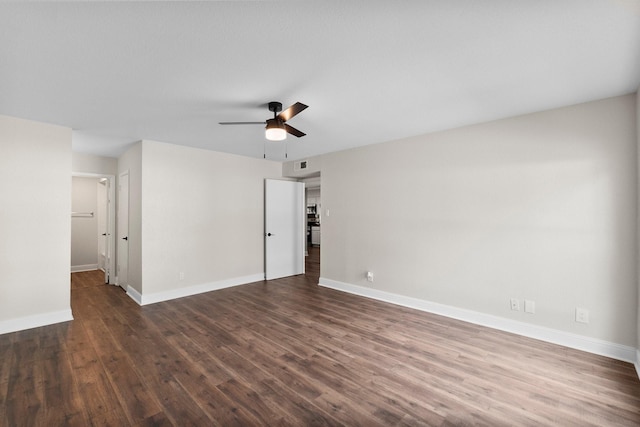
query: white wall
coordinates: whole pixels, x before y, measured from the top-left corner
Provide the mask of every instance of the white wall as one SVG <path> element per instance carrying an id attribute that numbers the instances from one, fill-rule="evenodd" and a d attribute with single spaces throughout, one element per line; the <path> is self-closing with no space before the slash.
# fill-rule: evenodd
<path id="1" fill-rule="evenodd" d="M 147 302 L 177 296 L 181 293 L 202 290 L 225 284 L 261 280 L 264 272 L 263 224 L 264 178 L 281 178 L 281 163 L 256 159 L 151 141 L 142 141 L 142 293 Z"/>
<path id="2" fill-rule="evenodd" d="M 91 154 L 72 152 L 72 171 L 75 173 L 86 173 L 106 175 L 117 175 L 118 171 L 118 160 L 115 158 L 92 155 Z"/>
<path id="3" fill-rule="evenodd" d="M 310 176 L 317 176 L 322 169 L 322 156 L 316 156 L 305 159 L 293 161 L 290 161 L 282 163 L 282 175 L 286 177 L 299 178 L 304 178 Z M 306 161 L 306 169 L 298 169 L 297 167 L 301 161 Z"/>
<path id="4" fill-rule="evenodd" d="M 0 117 L 0 333 L 4 333 L 71 319 L 69 267 L 70 263 L 71 161 L 71 129 L 4 116 Z"/>
<path id="5" fill-rule="evenodd" d="M 637 345 L 638 286 L 636 277 L 637 177 L 637 156 L 635 94 L 468 127 L 325 155 L 322 159 L 322 185 L 323 213 L 330 209 L 330 216 L 323 215 L 321 275 L 323 279 L 455 307 L 627 346 Z M 509 309 L 509 298 L 535 300 L 535 315 Z M 575 323 L 575 307 L 584 307 L 590 311 L 590 324 Z M 364 279 L 368 269 L 376 274 L 373 284 Z"/>
<path id="6" fill-rule="evenodd" d="M 85 213 L 93 212 L 95 214 L 91 217 L 85 216 L 73 216 L 71 219 L 71 271 L 80 271 L 93 269 L 97 268 L 98 262 L 98 178 L 72 177 L 72 212 Z"/>

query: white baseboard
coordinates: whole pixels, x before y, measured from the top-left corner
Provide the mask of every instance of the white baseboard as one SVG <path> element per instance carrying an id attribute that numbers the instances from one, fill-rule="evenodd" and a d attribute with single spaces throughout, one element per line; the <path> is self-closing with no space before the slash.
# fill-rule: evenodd
<path id="1" fill-rule="evenodd" d="M 86 265 L 83 265 L 71 266 L 71 273 L 76 272 L 93 271 L 98 269 L 98 264 L 90 264 Z"/>
<path id="2" fill-rule="evenodd" d="M 0 322 L 0 334 L 8 333 L 40 327 L 73 320 L 72 311 L 70 309 L 66 310 L 28 316 L 1 321 Z"/>
<path id="3" fill-rule="evenodd" d="M 640 355 L 635 354 L 639 352 L 633 347 L 623 345 L 606 341 L 535 325 L 442 304 L 368 288 L 320 277 L 319 285 L 329 288 L 398 305 L 440 315 L 532 338 L 592 353 L 635 364 L 640 377 Z"/>
<path id="4" fill-rule="evenodd" d="M 226 288 L 255 282 L 264 280 L 264 273 L 257 274 L 218 281 L 165 291 L 148 294 L 141 294 L 131 287 L 127 287 L 127 294 L 141 306 L 175 299 L 194 295 Z"/>
<path id="5" fill-rule="evenodd" d="M 142 302 L 142 296 L 137 290 L 132 287 L 128 285 L 127 287 L 126 294 L 132 299 L 139 305 L 143 305 Z"/>
<path id="6" fill-rule="evenodd" d="M 640 349 L 636 349 L 636 359 L 634 364 L 635 366 L 636 372 L 639 378 L 640 378 Z"/>

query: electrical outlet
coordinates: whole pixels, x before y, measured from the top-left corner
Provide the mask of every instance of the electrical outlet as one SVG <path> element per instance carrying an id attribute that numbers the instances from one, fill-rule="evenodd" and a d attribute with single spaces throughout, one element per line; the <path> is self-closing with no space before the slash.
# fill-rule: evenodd
<path id="1" fill-rule="evenodd" d="M 367 281 L 372 282 L 374 281 L 374 277 L 373 272 L 369 271 L 366 273 L 366 277 Z"/>
<path id="2" fill-rule="evenodd" d="M 511 298 L 510 302 L 511 308 L 511 310 L 518 311 L 520 310 L 520 304 L 518 299 L 516 298 Z"/>
<path id="3" fill-rule="evenodd" d="M 179 275 L 179 280 L 184 280 L 184 272 L 180 272 Z"/>
<path id="4" fill-rule="evenodd" d="M 588 324 L 589 322 L 589 311 L 586 309 L 577 307 L 576 310 L 575 317 L 575 321 L 580 323 L 584 323 Z"/>
<path id="5" fill-rule="evenodd" d="M 535 302 L 531 300 L 525 300 L 524 303 L 524 311 L 527 313 L 534 314 L 535 312 Z"/>

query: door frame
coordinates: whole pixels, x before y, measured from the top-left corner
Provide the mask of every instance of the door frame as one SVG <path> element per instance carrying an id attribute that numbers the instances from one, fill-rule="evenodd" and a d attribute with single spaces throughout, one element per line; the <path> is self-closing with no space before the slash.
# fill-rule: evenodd
<path id="1" fill-rule="evenodd" d="M 80 177 L 101 179 L 106 178 L 109 184 L 108 195 L 108 202 L 107 213 L 108 217 L 107 226 L 107 236 L 106 243 L 108 246 L 109 257 L 108 268 L 108 284 L 116 285 L 116 273 L 116 257 L 117 253 L 116 242 L 116 214 L 115 191 L 115 175 L 108 174 L 92 173 L 72 172 L 72 177 Z"/>

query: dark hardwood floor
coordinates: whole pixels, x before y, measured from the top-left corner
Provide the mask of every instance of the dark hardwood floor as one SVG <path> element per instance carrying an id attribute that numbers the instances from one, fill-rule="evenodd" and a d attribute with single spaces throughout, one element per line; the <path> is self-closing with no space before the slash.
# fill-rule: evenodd
<path id="1" fill-rule="evenodd" d="M 74 273 L 71 280 L 74 321 L 0 336 L 0 425 L 12 426 L 110 425 L 183 426 L 324 425 L 377 426 L 471 425 L 640 426 L 640 383 L 632 365 L 458 321 L 317 287 L 319 248 L 312 248 L 307 265 L 308 275 L 246 285 L 139 308 L 120 288 L 102 284 L 101 273 Z"/>

